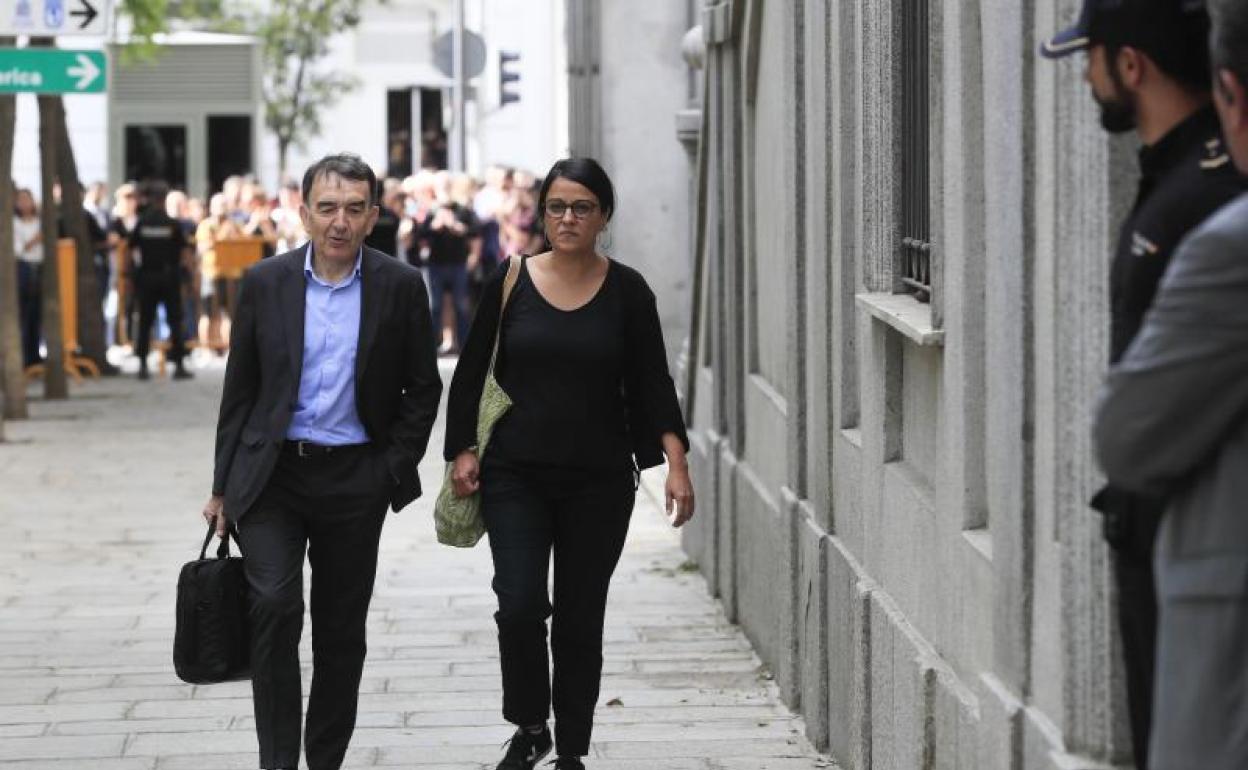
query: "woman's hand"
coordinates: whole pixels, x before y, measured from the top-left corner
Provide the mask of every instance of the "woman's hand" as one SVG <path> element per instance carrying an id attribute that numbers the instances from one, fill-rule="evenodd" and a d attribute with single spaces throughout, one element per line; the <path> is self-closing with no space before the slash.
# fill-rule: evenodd
<path id="1" fill-rule="evenodd" d="M 683 464 L 670 465 L 665 487 L 666 512 L 674 527 L 680 528 L 691 519 L 695 510 L 695 496 L 687 465 Z"/>
<path id="2" fill-rule="evenodd" d="M 479 487 L 479 462 L 474 450 L 465 450 L 455 458 L 451 474 L 454 492 L 457 497 L 466 497 L 478 491 Z"/>

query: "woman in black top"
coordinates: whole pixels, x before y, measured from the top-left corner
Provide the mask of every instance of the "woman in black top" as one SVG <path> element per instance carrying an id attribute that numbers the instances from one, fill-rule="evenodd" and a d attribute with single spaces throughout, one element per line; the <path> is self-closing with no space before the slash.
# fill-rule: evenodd
<path id="1" fill-rule="evenodd" d="M 519 727 L 498 770 L 529 770 L 553 748 L 546 722 L 554 705 L 559 770 L 583 770 L 580 758 L 587 754 L 601 676 L 603 620 L 610 579 L 622 550 L 634 501 L 636 471 L 668 460 L 667 509 L 675 526 L 682 526 L 694 513 L 694 497 L 686 460 L 688 443 L 667 361 L 654 295 L 638 272 L 594 252 L 596 240 L 614 210 L 614 191 L 605 171 L 592 159 L 575 159 L 556 162 L 542 186 L 538 202 L 552 250 L 523 260 L 504 313 L 495 376 L 514 404 L 496 427 L 481 468 L 474 450 L 477 410 L 494 340 L 507 265 L 501 265 L 487 285 L 450 389 L 445 453 L 458 495 L 480 490 L 494 565 L 505 718 Z M 550 651 L 553 657 L 553 684 L 547 655 L 546 620 L 551 616 Z M 552 551 L 554 559 L 553 605 L 546 586 Z"/>

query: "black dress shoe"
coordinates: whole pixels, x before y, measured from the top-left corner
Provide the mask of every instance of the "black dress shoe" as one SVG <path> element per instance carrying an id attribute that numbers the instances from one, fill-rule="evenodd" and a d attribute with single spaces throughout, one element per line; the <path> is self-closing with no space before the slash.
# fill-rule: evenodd
<path id="1" fill-rule="evenodd" d="M 531 770 L 545 757 L 550 753 L 553 747 L 553 741 L 549 729 L 544 726 L 541 732 L 535 734 L 519 728 L 509 742 L 508 750 L 504 758 L 497 766 L 496 770 Z"/>

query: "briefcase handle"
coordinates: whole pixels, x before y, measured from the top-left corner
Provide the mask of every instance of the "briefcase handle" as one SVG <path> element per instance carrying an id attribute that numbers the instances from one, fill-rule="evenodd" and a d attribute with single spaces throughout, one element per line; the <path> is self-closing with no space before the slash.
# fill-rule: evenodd
<path id="1" fill-rule="evenodd" d="M 222 538 L 217 550 L 217 558 L 222 559 L 229 557 L 229 540 L 232 537 L 238 547 L 240 555 L 242 554 L 241 542 L 239 541 L 237 532 L 233 524 L 228 524 L 227 529 L 226 536 Z M 207 532 L 201 548 L 200 560 L 205 560 L 208 546 L 216 532 L 216 527 L 215 522 L 209 522 Z"/>

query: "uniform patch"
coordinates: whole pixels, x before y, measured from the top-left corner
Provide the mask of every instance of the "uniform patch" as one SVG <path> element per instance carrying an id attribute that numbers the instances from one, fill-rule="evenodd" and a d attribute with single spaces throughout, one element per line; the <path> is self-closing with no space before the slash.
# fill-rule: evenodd
<path id="1" fill-rule="evenodd" d="M 160 226 L 144 225 L 139 228 L 141 237 L 148 239 L 158 240 L 163 239 L 172 239 L 174 236 L 173 226 Z"/>
<path id="2" fill-rule="evenodd" d="M 1131 254 L 1136 257 L 1151 256 L 1159 253 L 1159 247 L 1154 243 L 1138 232 L 1132 232 Z"/>
<path id="3" fill-rule="evenodd" d="M 1200 162 L 1200 167 L 1204 170 L 1212 170 L 1220 168 L 1231 161 L 1223 146 L 1222 140 L 1217 136 L 1206 141 L 1204 145 L 1205 153 Z"/>

